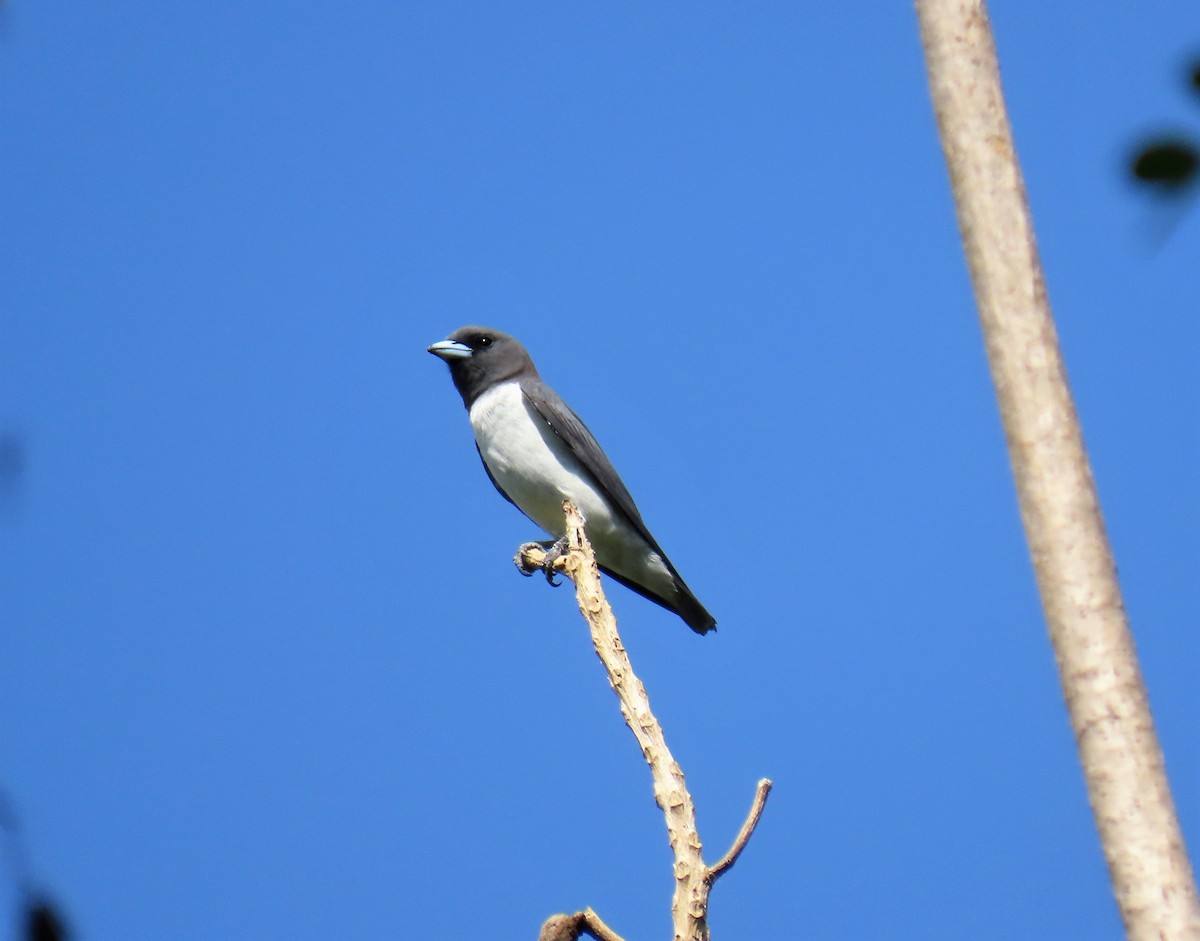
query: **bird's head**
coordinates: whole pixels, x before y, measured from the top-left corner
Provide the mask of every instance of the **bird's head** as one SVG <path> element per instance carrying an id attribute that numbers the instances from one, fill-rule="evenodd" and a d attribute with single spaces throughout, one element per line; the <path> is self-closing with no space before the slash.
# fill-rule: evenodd
<path id="1" fill-rule="evenodd" d="M 488 388 L 499 383 L 527 376 L 536 376 L 537 372 L 527 351 L 516 339 L 504 333 L 487 327 L 467 326 L 454 331 L 448 338 L 430 345 L 427 350 L 447 363 L 454 383 L 468 408 Z"/>

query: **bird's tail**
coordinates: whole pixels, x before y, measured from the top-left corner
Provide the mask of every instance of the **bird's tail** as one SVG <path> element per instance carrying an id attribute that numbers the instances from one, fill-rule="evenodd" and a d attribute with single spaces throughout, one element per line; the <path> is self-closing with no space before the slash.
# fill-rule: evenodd
<path id="1" fill-rule="evenodd" d="M 698 634 L 703 635 L 716 628 L 716 620 L 704 607 L 681 580 L 677 580 L 677 592 L 674 609 L 690 628 Z"/>
<path id="2" fill-rule="evenodd" d="M 702 635 L 715 628 L 716 624 L 715 618 L 705 609 L 674 570 L 671 570 L 674 580 L 674 591 L 671 597 L 664 597 L 601 564 L 600 569 L 607 575 L 643 597 L 677 614 L 695 632 Z"/>

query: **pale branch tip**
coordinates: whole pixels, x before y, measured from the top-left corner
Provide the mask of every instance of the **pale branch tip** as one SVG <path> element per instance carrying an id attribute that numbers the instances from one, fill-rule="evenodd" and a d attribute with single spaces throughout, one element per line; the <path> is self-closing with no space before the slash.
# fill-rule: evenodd
<path id="1" fill-rule="evenodd" d="M 543 569 L 548 556 L 548 550 L 536 541 L 520 545 L 513 559 L 514 564 L 522 574 L 532 574 Z M 554 559 L 550 566 L 555 572 L 567 574 L 567 553 L 563 553 Z"/>
<path id="2" fill-rule="evenodd" d="M 715 879 L 734 864 L 750 838 L 760 818 L 771 787 L 770 779 L 759 780 L 751 810 L 730 850 L 712 868 L 705 865 L 695 817 L 695 806 L 680 767 L 669 750 L 661 727 L 651 709 L 645 687 L 634 671 L 617 629 L 616 618 L 604 594 L 599 571 L 580 510 L 565 500 L 566 534 L 549 557 L 544 546 L 533 542 L 520 546 L 514 561 L 521 573 L 527 575 L 540 569 L 564 573 L 574 582 L 578 606 L 588 624 L 595 651 L 604 666 L 610 685 L 619 701 L 623 717 L 634 736 L 651 771 L 655 801 L 663 812 L 674 861 L 675 888 L 671 904 L 676 941 L 708 941 L 707 909 L 710 890 Z M 602 941 L 621 941 L 590 909 L 575 915 L 557 915 L 545 923 L 539 941 L 572 941 L 584 932 Z"/>
<path id="3" fill-rule="evenodd" d="M 583 911 L 584 921 L 584 931 L 599 941 L 624 941 L 624 939 L 605 924 L 598 914 L 589 907 Z"/>
<path id="4" fill-rule="evenodd" d="M 758 782 L 753 802 L 747 817 L 729 850 L 720 860 L 708 869 L 707 880 L 711 884 L 735 863 L 751 837 L 760 819 L 773 784 L 770 779 L 764 778 Z"/>

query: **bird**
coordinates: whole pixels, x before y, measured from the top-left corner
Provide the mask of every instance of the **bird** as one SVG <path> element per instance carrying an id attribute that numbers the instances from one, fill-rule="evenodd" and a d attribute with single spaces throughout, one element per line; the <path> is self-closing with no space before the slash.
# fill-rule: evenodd
<path id="1" fill-rule="evenodd" d="M 551 550 L 551 558 L 565 550 L 565 521 L 561 501 L 568 499 L 580 509 L 601 570 L 624 586 L 678 615 L 695 633 L 704 634 L 715 628 L 716 620 L 696 598 L 650 532 L 624 483 L 586 425 L 556 392 L 543 382 L 527 350 L 517 339 L 497 330 L 480 326 L 464 326 L 426 349 L 445 362 L 468 413 L 478 452 L 490 480 L 502 496 L 559 542 Z"/>

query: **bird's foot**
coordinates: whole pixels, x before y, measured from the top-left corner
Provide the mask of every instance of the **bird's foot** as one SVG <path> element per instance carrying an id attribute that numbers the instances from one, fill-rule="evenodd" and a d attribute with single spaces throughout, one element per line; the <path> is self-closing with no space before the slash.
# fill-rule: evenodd
<path id="1" fill-rule="evenodd" d="M 551 542 L 530 542 L 520 545 L 513 561 L 519 572 L 526 577 L 530 577 L 543 567 L 539 564 L 534 564 L 529 561 L 528 554 L 535 551 L 545 553 L 554 544 Z"/>
<path id="2" fill-rule="evenodd" d="M 542 568 L 548 582 L 552 586 L 556 587 L 561 583 L 555 580 L 556 573 L 553 568 L 555 561 L 567 554 L 569 547 L 568 539 L 565 535 L 548 546 Z"/>
<path id="3" fill-rule="evenodd" d="M 515 564 L 521 574 L 530 578 L 535 572 L 541 571 L 550 585 L 556 587 L 561 583 L 556 580 L 556 574 L 553 567 L 555 561 L 565 555 L 569 547 L 565 536 L 556 541 L 532 542 L 521 545 L 514 559 Z M 527 559 L 527 552 L 535 549 L 542 551 L 544 555 L 542 562 L 537 565 L 530 564 Z"/>

